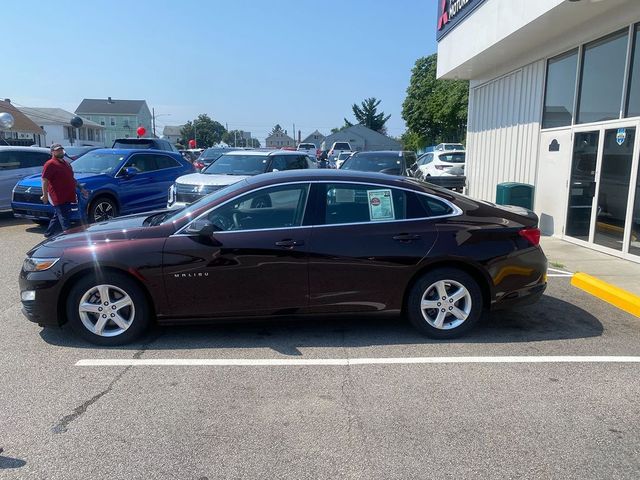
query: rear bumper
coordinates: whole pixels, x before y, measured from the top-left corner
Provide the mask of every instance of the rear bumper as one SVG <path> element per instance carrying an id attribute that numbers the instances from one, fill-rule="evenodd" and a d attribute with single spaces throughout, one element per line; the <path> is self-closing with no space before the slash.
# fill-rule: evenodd
<path id="1" fill-rule="evenodd" d="M 515 292 L 511 292 L 498 301 L 492 303 L 491 308 L 492 311 L 512 308 L 518 306 L 529 305 L 537 302 L 543 294 L 547 286 L 547 282 L 519 290 Z"/>

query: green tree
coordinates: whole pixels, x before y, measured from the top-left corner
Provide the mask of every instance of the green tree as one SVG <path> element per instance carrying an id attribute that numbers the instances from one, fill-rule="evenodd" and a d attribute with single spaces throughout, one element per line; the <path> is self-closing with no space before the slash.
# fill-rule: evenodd
<path id="1" fill-rule="evenodd" d="M 275 135 L 273 134 L 280 133 L 284 133 L 284 131 L 282 127 L 278 124 L 276 124 L 272 129 L 268 136 Z"/>
<path id="2" fill-rule="evenodd" d="M 408 128 L 406 135 L 418 135 L 418 139 L 413 136 L 407 136 L 406 139 L 422 146 L 444 142 L 452 142 L 463 141 L 466 134 L 469 82 L 452 80 L 436 80 L 437 58 L 437 53 L 427 57 L 419 58 L 415 64 L 402 110 L 402 116 L 406 123 Z"/>
<path id="3" fill-rule="evenodd" d="M 352 109 L 357 124 L 363 125 L 375 131 L 386 134 L 386 129 L 385 124 L 391 115 L 385 116 L 384 112 L 377 113 L 377 108 L 382 101 L 374 97 L 370 97 L 361 102 L 361 105 L 353 104 Z M 353 125 L 350 121 L 345 118 L 345 128 Z"/>
<path id="4" fill-rule="evenodd" d="M 195 120 L 187 122 L 181 130 L 181 138 L 180 143 L 187 146 L 190 139 L 195 139 L 198 148 L 207 148 L 221 142 L 226 130 L 222 124 L 212 119 L 207 114 L 200 114 Z"/>
<path id="5" fill-rule="evenodd" d="M 223 136 L 222 141 L 231 146 L 243 147 L 260 148 L 260 143 L 257 139 L 253 138 L 247 139 L 244 138 L 244 132 L 239 130 L 233 130 L 225 132 Z"/>

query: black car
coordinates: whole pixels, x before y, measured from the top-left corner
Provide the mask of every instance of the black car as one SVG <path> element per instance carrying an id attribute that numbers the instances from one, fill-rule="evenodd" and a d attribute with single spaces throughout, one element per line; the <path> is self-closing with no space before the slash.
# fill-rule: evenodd
<path id="1" fill-rule="evenodd" d="M 370 172 L 379 172 L 393 175 L 410 176 L 415 168 L 417 158 L 415 152 L 411 151 L 367 151 L 365 152 L 357 152 L 351 155 L 340 167 L 340 169 Z"/>
<path id="2" fill-rule="evenodd" d="M 24 315 L 43 326 L 70 323 L 72 328 L 91 342 L 110 345 L 131 341 L 153 322 L 173 324 L 223 318 L 233 322 L 233 318 L 346 313 L 404 313 L 421 332 L 436 338 L 451 338 L 469 331 L 478 321 L 484 311 L 535 302 L 545 290 L 547 261 L 540 247 L 537 215 L 520 208 L 504 208 L 478 201 L 409 178 L 373 173 L 313 169 L 283 171 L 249 177 L 216 191 L 181 211 L 136 215 L 70 230 L 29 250 L 20 273 L 20 291 Z"/>

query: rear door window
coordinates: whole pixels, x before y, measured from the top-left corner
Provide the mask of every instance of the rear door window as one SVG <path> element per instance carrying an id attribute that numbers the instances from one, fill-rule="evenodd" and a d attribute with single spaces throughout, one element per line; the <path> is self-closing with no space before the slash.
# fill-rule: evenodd
<path id="1" fill-rule="evenodd" d="M 34 151 L 35 152 L 20 152 L 24 154 L 21 157 L 21 168 L 32 168 L 43 167 L 46 162 L 52 157 L 48 153 Z"/>
<path id="2" fill-rule="evenodd" d="M 141 173 L 149 172 L 157 170 L 158 168 L 156 160 L 156 155 L 145 155 L 135 154 L 127 161 L 124 167 L 125 169 L 131 167 L 135 168 Z"/>
<path id="3" fill-rule="evenodd" d="M 173 168 L 182 166 L 178 161 L 173 158 L 166 155 L 156 155 L 156 161 L 158 169 L 162 169 Z"/>
<path id="4" fill-rule="evenodd" d="M 17 152 L 5 151 L 0 153 L 0 171 L 4 171 L 13 170 L 21 168 L 21 163 L 20 158 L 16 154 Z"/>

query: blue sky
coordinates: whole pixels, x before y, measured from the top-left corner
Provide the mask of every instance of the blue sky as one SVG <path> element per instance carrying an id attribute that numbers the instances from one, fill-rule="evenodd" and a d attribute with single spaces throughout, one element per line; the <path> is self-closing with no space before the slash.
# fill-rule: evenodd
<path id="1" fill-rule="evenodd" d="M 290 132 L 294 123 L 304 136 L 317 128 L 324 134 L 343 123 L 343 116 L 352 119 L 351 105 L 371 96 L 383 100 L 379 108 L 392 117 L 387 124 L 390 135 L 399 135 L 406 129 L 400 113 L 415 59 L 435 53 L 436 0 L 401 0 L 393 2 L 353 0 L 315 2 L 308 0 L 229 0 L 225 1 L 183 0 L 77 2 L 68 0 L 40 0 L 26 8 L 18 2 L 8 2 L 2 9 L 3 64 L 7 67 L 0 86 L 0 98 L 10 98 L 14 104 L 35 107 L 61 107 L 73 112 L 83 98 L 143 99 L 156 110 L 158 127 L 180 124 L 204 112 L 232 129 L 247 130 L 262 141 L 277 122 Z"/>

